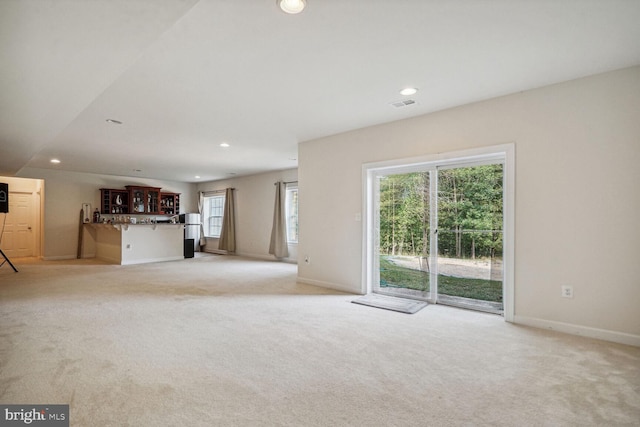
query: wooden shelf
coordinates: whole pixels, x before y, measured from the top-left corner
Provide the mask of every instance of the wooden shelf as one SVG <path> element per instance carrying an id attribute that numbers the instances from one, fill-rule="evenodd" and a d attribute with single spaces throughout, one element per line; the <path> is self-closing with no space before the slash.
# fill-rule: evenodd
<path id="1" fill-rule="evenodd" d="M 126 189 L 117 189 L 101 188 L 100 205 L 100 212 L 104 215 L 118 215 L 122 214 L 137 215 L 176 215 L 180 213 L 180 193 L 161 192 L 159 187 L 133 186 L 126 186 Z"/>
<path id="2" fill-rule="evenodd" d="M 101 214 L 125 214 L 129 213 L 129 193 L 127 190 L 119 189 L 105 189 L 101 189 L 101 205 L 100 210 Z"/>
<path id="3" fill-rule="evenodd" d="M 161 214 L 166 215 L 175 215 L 179 214 L 180 210 L 180 194 L 174 193 L 160 192 L 160 208 Z"/>

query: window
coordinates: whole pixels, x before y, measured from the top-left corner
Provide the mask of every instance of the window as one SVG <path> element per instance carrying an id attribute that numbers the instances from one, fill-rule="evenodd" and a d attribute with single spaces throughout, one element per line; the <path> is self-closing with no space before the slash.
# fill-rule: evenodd
<path id="1" fill-rule="evenodd" d="M 296 185 L 287 185 L 286 192 L 286 216 L 287 238 L 288 243 L 298 243 L 298 189 Z"/>
<path id="2" fill-rule="evenodd" d="M 224 208 L 225 198 L 224 194 L 217 194 L 204 197 L 204 233 L 206 237 L 215 238 L 219 238 L 221 231 Z"/>

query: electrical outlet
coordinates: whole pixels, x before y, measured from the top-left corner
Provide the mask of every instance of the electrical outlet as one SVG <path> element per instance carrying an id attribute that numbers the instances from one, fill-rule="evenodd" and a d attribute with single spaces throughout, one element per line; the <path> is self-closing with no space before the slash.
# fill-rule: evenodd
<path id="1" fill-rule="evenodd" d="M 570 286 L 565 285 L 561 286 L 561 293 L 562 297 L 569 298 L 573 298 L 573 287 L 571 286 Z"/>
<path id="2" fill-rule="evenodd" d="M 311 263 L 311 261 L 310 256 L 306 255 L 304 258 L 304 260 L 305 264 L 310 265 Z"/>

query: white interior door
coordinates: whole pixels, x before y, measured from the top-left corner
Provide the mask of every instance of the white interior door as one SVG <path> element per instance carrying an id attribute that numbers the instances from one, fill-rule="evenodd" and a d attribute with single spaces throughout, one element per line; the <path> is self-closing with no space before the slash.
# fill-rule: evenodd
<path id="1" fill-rule="evenodd" d="M 9 192 L 9 213 L 5 214 L 4 225 L 4 232 L 2 236 L 1 247 L 8 257 L 30 257 L 35 255 L 35 234 L 34 230 L 35 226 L 35 195 L 31 192 Z"/>

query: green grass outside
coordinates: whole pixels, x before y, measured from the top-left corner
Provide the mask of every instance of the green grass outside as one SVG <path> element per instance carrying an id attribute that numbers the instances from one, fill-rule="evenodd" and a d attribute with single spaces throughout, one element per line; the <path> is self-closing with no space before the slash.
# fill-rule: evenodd
<path id="1" fill-rule="evenodd" d="M 443 295 L 456 296 L 486 301 L 497 302 L 502 302 L 502 282 L 489 280 L 465 278 L 454 277 L 450 276 L 438 275 L 438 292 Z M 394 264 L 384 257 L 380 257 L 380 287 L 416 289 L 414 290 L 429 291 L 429 273 L 417 270 L 404 268 Z"/>

